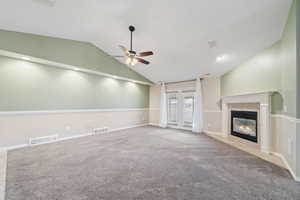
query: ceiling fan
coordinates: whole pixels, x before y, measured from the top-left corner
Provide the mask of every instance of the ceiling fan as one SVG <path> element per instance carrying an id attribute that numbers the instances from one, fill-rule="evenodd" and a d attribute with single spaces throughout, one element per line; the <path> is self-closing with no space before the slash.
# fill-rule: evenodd
<path id="1" fill-rule="evenodd" d="M 133 26 L 129 26 L 130 36 L 130 50 L 121 45 L 118 46 L 122 49 L 123 53 L 124 51 L 125 56 L 113 56 L 116 57 L 124 57 L 126 58 L 125 62 L 128 66 L 129 65 L 133 66 L 139 62 L 147 65 L 151 63 L 150 62 L 143 59 L 144 58 L 139 58 L 142 57 L 154 55 L 152 51 L 149 51 L 138 53 L 132 49 L 132 37 L 134 30 L 135 32 L 135 27 Z"/>

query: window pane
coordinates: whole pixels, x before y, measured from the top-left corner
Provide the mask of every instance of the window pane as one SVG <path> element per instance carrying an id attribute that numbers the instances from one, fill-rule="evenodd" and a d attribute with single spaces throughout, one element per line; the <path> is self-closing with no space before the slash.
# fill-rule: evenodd
<path id="1" fill-rule="evenodd" d="M 184 98 L 183 111 L 183 117 L 184 125 L 191 126 L 193 122 L 193 118 L 194 102 L 194 98 L 192 97 L 186 97 Z"/>
<path id="2" fill-rule="evenodd" d="M 168 100 L 168 122 L 172 123 L 176 123 L 177 121 L 177 99 L 174 97 L 170 98 Z"/>

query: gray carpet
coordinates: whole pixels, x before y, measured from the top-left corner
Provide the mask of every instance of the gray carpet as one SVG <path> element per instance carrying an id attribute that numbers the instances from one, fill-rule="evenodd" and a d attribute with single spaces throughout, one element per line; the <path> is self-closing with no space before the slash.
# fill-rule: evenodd
<path id="1" fill-rule="evenodd" d="M 139 199 L 156 200 L 261 200 L 300 200 L 300 185 L 294 181 L 286 170 L 251 155 L 212 139 L 204 135 L 197 135 L 183 131 L 150 127 L 143 127 L 113 133 L 109 135 L 95 136 L 88 137 L 13 151 L 8 153 L 8 168 L 6 194 L 6 200 L 116 200 L 120 199 L 125 200 Z"/>

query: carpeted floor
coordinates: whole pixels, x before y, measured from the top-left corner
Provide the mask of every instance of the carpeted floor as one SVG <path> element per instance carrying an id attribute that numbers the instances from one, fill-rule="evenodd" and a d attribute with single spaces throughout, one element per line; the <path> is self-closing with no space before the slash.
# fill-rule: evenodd
<path id="1" fill-rule="evenodd" d="M 294 181 L 286 170 L 237 149 L 214 140 L 204 135 L 197 135 L 183 131 L 150 127 L 143 127 L 112 133 L 111 135 L 93 136 L 51 144 L 38 146 L 9 152 L 8 159 L 6 194 L 6 200 L 128 200 L 136 199 L 159 200 L 262 200 L 300 200 L 300 185 Z"/>

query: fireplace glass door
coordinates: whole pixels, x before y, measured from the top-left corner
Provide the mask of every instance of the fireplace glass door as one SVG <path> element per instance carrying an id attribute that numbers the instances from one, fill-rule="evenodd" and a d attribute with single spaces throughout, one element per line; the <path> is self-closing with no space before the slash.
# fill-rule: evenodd
<path id="1" fill-rule="evenodd" d="M 238 137 L 254 142 L 257 142 L 257 132 L 258 134 L 257 127 L 257 112 L 243 111 L 231 111 L 231 134 Z"/>
<path id="2" fill-rule="evenodd" d="M 256 122 L 255 120 L 239 118 L 234 118 L 233 127 L 233 131 L 236 132 L 246 135 L 252 136 L 255 137 L 256 135 Z"/>

